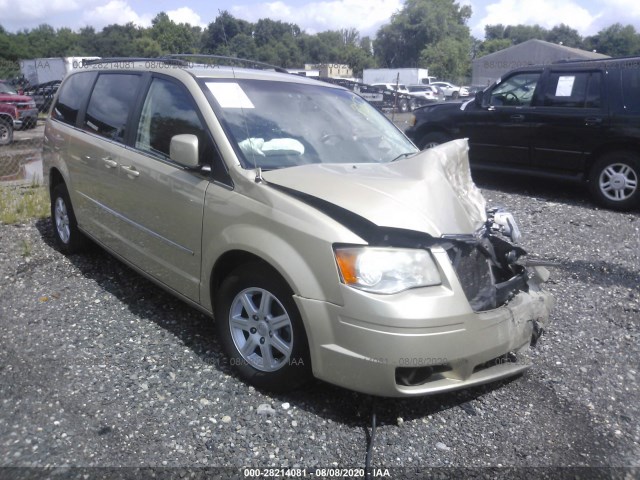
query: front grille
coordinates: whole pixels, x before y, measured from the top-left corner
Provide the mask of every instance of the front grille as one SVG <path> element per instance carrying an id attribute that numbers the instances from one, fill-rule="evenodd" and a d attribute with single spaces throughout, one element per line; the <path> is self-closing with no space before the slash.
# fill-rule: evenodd
<path id="1" fill-rule="evenodd" d="M 465 248 L 458 247 L 449 249 L 448 253 L 459 281 L 468 300 L 473 310 L 478 311 L 489 310 L 496 307 L 496 290 L 493 277 L 488 259 L 474 246 L 469 245 Z"/>

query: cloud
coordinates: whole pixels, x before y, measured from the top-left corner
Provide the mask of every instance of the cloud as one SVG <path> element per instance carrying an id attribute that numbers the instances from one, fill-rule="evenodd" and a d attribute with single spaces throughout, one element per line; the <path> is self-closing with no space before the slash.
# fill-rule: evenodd
<path id="1" fill-rule="evenodd" d="M 148 14 L 139 15 L 125 0 L 111 0 L 105 4 L 99 5 L 85 13 L 82 17 L 82 23 L 93 26 L 98 30 L 107 25 L 114 24 L 118 24 L 123 25 L 132 21 L 135 25 L 147 27 L 151 25 L 151 19 L 156 15 Z"/>
<path id="2" fill-rule="evenodd" d="M 81 4 L 79 0 L 53 0 L 38 2 L 32 2 L 8 0 L 0 0 L 0 12 L 2 12 L 1 23 L 7 30 L 12 31 L 29 26 L 36 26 L 43 23 L 50 23 L 52 18 L 74 12 L 81 8 Z"/>
<path id="3" fill-rule="evenodd" d="M 232 7 L 230 12 L 233 16 L 254 22 L 262 18 L 269 18 L 295 24 L 308 33 L 312 34 L 328 30 L 338 30 L 344 28 L 356 28 L 362 36 L 374 36 L 380 26 L 390 21 L 390 16 L 403 6 L 403 0 L 348 0 L 314 1 L 301 5 L 292 5 L 279 1 L 250 5 L 237 5 Z"/>
<path id="4" fill-rule="evenodd" d="M 535 5 L 531 7 L 518 0 L 500 0 L 485 7 L 486 14 L 479 20 L 471 24 L 472 34 L 479 38 L 484 38 L 484 26 L 497 24 L 510 25 L 532 25 L 536 24 L 549 29 L 559 24 L 564 23 L 577 30 L 581 35 L 594 34 L 595 25 L 599 17 L 599 13 L 592 13 L 585 8 L 572 1 L 564 2 L 558 2 L 554 0 L 536 0 Z M 629 0 L 613 0 L 623 2 Z"/>
<path id="5" fill-rule="evenodd" d="M 640 33 L 640 3 L 636 0 L 601 0 L 597 3 L 598 13 L 598 17 L 593 26 L 593 31 L 590 31 L 589 34 L 594 34 L 603 29 L 616 23 L 620 23 L 624 25 L 632 24 Z"/>
<path id="6" fill-rule="evenodd" d="M 205 28 L 207 25 L 202 21 L 201 16 L 189 7 L 181 7 L 177 9 L 171 10 L 166 12 L 170 19 L 174 22 L 179 24 L 182 23 L 189 24 L 193 26 L 199 26 Z"/>

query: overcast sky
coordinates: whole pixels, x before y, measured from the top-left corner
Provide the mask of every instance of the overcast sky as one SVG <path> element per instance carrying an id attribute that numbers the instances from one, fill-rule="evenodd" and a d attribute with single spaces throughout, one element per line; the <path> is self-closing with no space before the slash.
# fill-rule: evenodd
<path id="1" fill-rule="evenodd" d="M 228 10 L 234 17 L 252 21 L 265 18 L 295 23 L 302 29 L 311 34 L 332 29 L 355 28 L 363 35 L 374 36 L 378 28 L 389 21 L 391 15 L 402 7 L 403 0 L 277 0 L 273 1 L 253 0 L 191 0 L 187 3 L 183 0 L 48 0 L 30 1 L 0 0 L 0 25 L 12 33 L 24 28 L 31 29 L 43 23 L 49 24 L 56 28 L 67 27 L 76 30 L 84 26 L 92 26 L 99 30 L 107 24 L 132 22 L 149 27 L 151 19 L 158 13 L 164 10 L 176 22 L 205 26 L 216 18 L 219 10 Z M 482 39 L 485 24 L 537 24 L 549 28 L 561 23 L 567 24 L 584 36 L 594 34 L 603 28 L 617 22 L 634 25 L 640 32 L 640 0 L 461 0 L 460 3 L 472 5 L 473 15 L 469 23 L 473 35 Z"/>

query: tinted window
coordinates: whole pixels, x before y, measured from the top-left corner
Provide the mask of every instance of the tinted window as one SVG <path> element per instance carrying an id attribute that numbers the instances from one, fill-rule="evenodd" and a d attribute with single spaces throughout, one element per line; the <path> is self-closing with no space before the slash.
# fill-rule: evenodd
<path id="1" fill-rule="evenodd" d="M 626 112 L 640 112 L 640 66 L 634 66 L 636 67 L 625 68 L 621 70 L 621 74 L 623 98 L 623 102 Z"/>
<path id="2" fill-rule="evenodd" d="M 544 93 L 543 105 L 554 107 L 591 108 L 599 108 L 601 105 L 601 76 L 599 72 L 552 72 L 548 77 Z"/>
<path id="3" fill-rule="evenodd" d="M 101 74 L 98 78 L 89 103 L 85 120 L 84 128 L 99 135 L 118 141 L 123 141 L 125 136 L 125 130 L 130 109 L 134 102 L 140 78 L 138 75 L 122 74 Z"/>
<path id="4" fill-rule="evenodd" d="M 171 138 L 175 135 L 182 134 L 192 134 L 197 136 L 199 140 L 200 163 L 205 163 L 206 158 L 211 158 L 214 149 L 211 141 L 197 114 L 197 108 L 189 93 L 181 86 L 169 81 L 156 78 L 152 82 L 143 107 L 136 137 L 136 147 L 153 154 L 168 158 Z"/>
<path id="5" fill-rule="evenodd" d="M 490 100 L 490 105 L 495 106 L 529 106 L 531 103 L 540 74 L 541 73 L 522 73 L 510 77 L 499 84 L 492 90 Z"/>
<path id="6" fill-rule="evenodd" d="M 71 76 L 61 89 L 59 97 L 55 106 L 52 112 L 52 117 L 68 124 L 75 125 L 79 110 L 86 99 L 95 78 L 96 73 L 90 72 L 81 73 Z"/>

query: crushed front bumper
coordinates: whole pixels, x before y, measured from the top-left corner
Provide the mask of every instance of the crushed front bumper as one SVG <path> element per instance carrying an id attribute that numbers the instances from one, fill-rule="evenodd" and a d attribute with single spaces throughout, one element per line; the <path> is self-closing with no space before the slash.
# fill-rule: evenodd
<path id="1" fill-rule="evenodd" d="M 536 267 L 530 270 L 529 290 L 518 293 L 504 305 L 488 311 L 473 312 L 453 271 L 442 271 L 445 280 L 441 286 L 407 291 L 397 295 L 370 295 L 344 286 L 344 306 L 296 297 L 304 320 L 312 351 L 312 368 L 316 377 L 331 383 L 368 394 L 392 397 L 415 396 L 439 393 L 494 381 L 520 373 L 531 366 L 528 356 L 530 344 L 538 338 L 540 328 L 548 324 L 553 298 L 538 287 L 548 275 L 544 268 Z"/>

